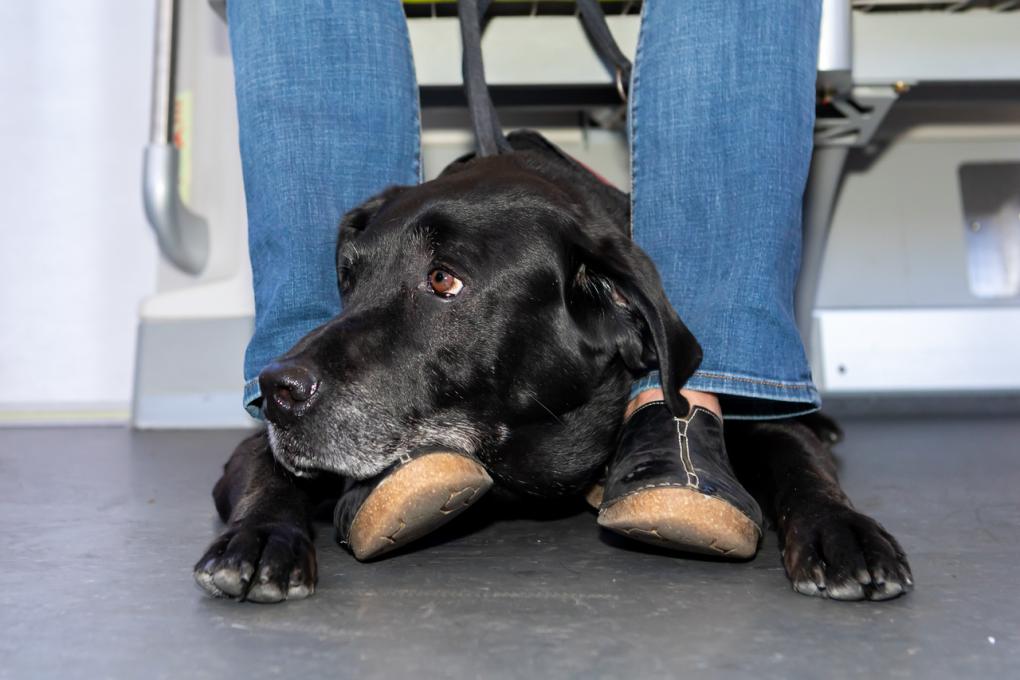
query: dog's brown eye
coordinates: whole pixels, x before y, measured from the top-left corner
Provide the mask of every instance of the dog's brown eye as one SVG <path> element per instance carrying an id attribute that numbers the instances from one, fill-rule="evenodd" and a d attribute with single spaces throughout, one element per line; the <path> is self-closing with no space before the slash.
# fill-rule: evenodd
<path id="1" fill-rule="evenodd" d="M 445 269 L 438 268 L 431 271 L 428 278 L 428 285 L 433 292 L 442 297 L 452 297 L 458 294 L 463 287 L 463 282 Z"/>

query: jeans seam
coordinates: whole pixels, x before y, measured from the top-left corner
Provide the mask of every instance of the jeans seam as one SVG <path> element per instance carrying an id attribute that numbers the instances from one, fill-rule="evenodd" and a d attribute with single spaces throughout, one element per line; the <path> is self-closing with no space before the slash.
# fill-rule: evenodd
<path id="1" fill-rule="evenodd" d="M 802 390 L 810 386 L 808 381 L 792 383 L 788 382 L 756 378 L 723 373 L 700 371 L 694 372 L 694 376 L 712 380 L 724 381 L 729 380 L 753 384 L 757 384 L 784 390 Z"/>
<path id="2" fill-rule="evenodd" d="M 646 6 L 643 2 L 640 10 L 638 39 L 636 47 L 628 93 L 629 103 L 630 104 L 627 119 L 629 130 L 629 167 L 631 183 L 629 197 L 630 219 L 628 225 L 628 236 L 633 242 L 634 236 L 634 206 L 637 184 L 634 180 L 637 157 L 635 152 L 636 148 L 634 142 L 637 132 L 636 122 L 637 117 L 639 72 L 642 61 L 641 56 L 644 39 Z"/>
<path id="3" fill-rule="evenodd" d="M 756 378 L 725 373 L 697 370 L 692 377 L 700 377 L 710 380 L 742 382 L 742 383 L 755 384 L 791 391 L 802 390 L 810 386 L 810 381 L 803 381 L 793 382 Z M 657 371 L 653 371 L 632 383 L 632 391 L 648 389 L 654 387 L 661 387 L 661 379 Z"/>
<path id="4" fill-rule="evenodd" d="M 402 7 L 400 11 L 404 27 L 404 34 L 407 52 L 411 67 L 410 85 L 412 89 L 412 100 L 416 103 L 412 108 L 412 126 L 416 134 L 416 140 L 412 171 L 419 183 L 424 182 L 424 169 L 421 161 L 422 153 L 422 126 L 420 92 L 417 80 L 417 69 L 414 61 L 413 50 L 406 19 L 403 15 Z"/>

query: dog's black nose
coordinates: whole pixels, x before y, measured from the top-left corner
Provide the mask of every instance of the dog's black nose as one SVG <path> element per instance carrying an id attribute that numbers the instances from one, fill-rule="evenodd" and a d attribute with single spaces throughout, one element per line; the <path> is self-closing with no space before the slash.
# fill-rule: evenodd
<path id="1" fill-rule="evenodd" d="M 314 401 L 319 389 L 319 379 L 311 369 L 304 365 L 293 362 L 282 361 L 270 364 L 259 374 L 259 382 L 263 398 L 263 412 L 269 421 L 278 425 L 285 425 L 293 423 L 295 419 L 306 413 Z"/>

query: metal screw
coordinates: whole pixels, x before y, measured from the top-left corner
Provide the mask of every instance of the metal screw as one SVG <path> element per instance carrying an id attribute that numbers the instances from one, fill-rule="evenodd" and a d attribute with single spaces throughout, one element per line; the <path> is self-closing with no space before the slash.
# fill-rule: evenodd
<path id="1" fill-rule="evenodd" d="M 970 230 L 975 233 L 981 232 L 982 227 L 981 223 L 977 221 L 970 222 Z"/>

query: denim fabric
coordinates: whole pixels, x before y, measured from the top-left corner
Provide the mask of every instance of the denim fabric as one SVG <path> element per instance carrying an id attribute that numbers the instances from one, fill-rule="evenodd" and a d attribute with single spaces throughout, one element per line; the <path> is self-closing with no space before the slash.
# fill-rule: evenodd
<path id="1" fill-rule="evenodd" d="M 661 375 L 657 369 L 646 374 L 632 383 L 629 395 L 628 400 L 632 400 L 638 396 L 641 392 L 651 389 L 662 389 Z"/>
<path id="2" fill-rule="evenodd" d="M 399 0 L 319 0 L 315 2 L 288 0 L 247 0 L 228 3 L 230 38 L 234 62 L 241 151 L 249 227 L 249 249 L 253 273 L 256 312 L 254 333 L 244 358 L 245 406 L 253 416 L 259 417 L 257 375 L 271 360 L 287 351 L 299 338 L 341 310 L 335 275 L 334 257 L 338 222 L 344 213 L 388 185 L 419 182 L 419 117 L 418 94 L 406 24 Z"/>
<path id="3" fill-rule="evenodd" d="M 685 387 L 719 394 L 727 417 L 777 417 L 812 411 L 820 404 L 794 319 L 793 300 L 800 260 L 802 197 L 811 155 L 820 0 L 781 2 L 767 0 L 645 0 L 630 100 L 633 236 L 655 261 L 671 302 L 704 348 L 703 364 Z"/>

